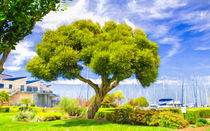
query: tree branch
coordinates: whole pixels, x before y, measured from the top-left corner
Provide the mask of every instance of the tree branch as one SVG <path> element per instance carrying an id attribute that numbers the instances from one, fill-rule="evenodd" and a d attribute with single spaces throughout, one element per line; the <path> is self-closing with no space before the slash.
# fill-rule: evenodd
<path id="1" fill-rule="evenodd" d="M 77 78 L 82 81 L 89 84 L 92 88 L 93 87 L 96 93 L 99 93 L 99 89 L 98 85 L 94 83 L 90 80 L 85 78 L 80 75 L 78 75 Z"/>
<path id="2" fill-rule="evenodd" d="M 115 81 L 113 84 L 109 85 L 111 86 L 107 89 L 107 93 L 113 89 L 117 86 L 118 86 L 120 81 L 116 80 Z"/>
<path id="3" fill-rule="evenodd" d="M 4 71 L 3 66 L 11 50 L 12 49 L 9 50 L 4 52 L 2 57 L 0 61 L 0 74 Z"/>

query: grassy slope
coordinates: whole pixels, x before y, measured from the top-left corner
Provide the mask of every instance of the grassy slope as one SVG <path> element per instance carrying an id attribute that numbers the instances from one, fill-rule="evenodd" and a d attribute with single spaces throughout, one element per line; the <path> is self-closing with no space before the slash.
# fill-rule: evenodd
<path id="1" fill-rule="evenodd" d="M 14 118 L 15 114 L 13 113 L 0 113 L 0 131 L 90 131 L 88 130 L 93 131 L 168 131 L 172 129 L 155 127 L 141 126 L 137 126 L 125 125 L 108 123 L 99 121 L 91 120 L 80 119 L 68 120 L 53 121 L 45 122 L 28 123 L 24 122 L 18 122 L 14 121 Z"/>

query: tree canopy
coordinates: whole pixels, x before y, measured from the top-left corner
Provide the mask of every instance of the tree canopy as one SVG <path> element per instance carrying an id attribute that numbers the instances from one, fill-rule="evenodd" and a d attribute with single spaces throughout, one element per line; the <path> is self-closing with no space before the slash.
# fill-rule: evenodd
<path id="1" fill-rule="evenodd" d="M 146 34 L 142 30 L 138 29 L 132 32 L 132 28 L 127 25 L 122 23 L 118 24 L 112 21 L 108 22 L 101 28 L 98 23 L 94 23 L 90 20 L 81 20 L 74 22 L 70 25 L 64 25 L 59 28 L 55 31 L 48 30 L 44 35 L 41 43 L 37 44 L 36 52 L 39 56 L 34 57 L 32 61 L 28 62 L 27 66 L 27 70 L 32 73 L 32 75 L 38 78 L 43 79 L 47 81 L 52 81 L 56 79 L 61 76 L 65 78 L 71 79 L 78 78 L 82 67 L 78 62 L 83 61 L 85 65 L 91 68 L 93 72 L 105 78 L 111 79 L 120 81 L 130 77 L 134 74 L 144 87 L 150 85 L 150 83 L 155 81 L 158 75 L 159 58 L 158 53 L 158 48 L 157 44 L 148 40 Z"/>
<path id="2" fill-rule="evenodd" d="M 37 21 L 41 21 L 43 17 L 51 11 L 55 11 L 59 9 L 59 4 L 57 3 L 64 2 L 66 1 L 64 0 L 1 0 L 0 3 L 0 55 L 2 55 L 2 57 L 0 61 L 0 73 L 4 72 L 3 71 L 3 65 L 12 49 L 15 49 L 15 45 L 19 42 L 24 39 L 25 36 L 29 35 L 32 31 Z"/>
<path id="3" fill-rule="evenodd" d="M 132 30 L 131 27 L 124 23 L 117 24 L 113 21 L 106 22 L 102 28 L 98 23 L 95 23 L 90 20 L 78 20 L 69 25 L 64 25 L 60 27 L 55 31 L 49 30 L 44 33 L 41 43 L 37 44 L 36 48 L 36 52 L 38 55 L 28 62 L 26 67 L 28 71 L 32 73 L 32 76 L 48 81 L 53 81 L 61 77 L 68 79 L 73 79 L 77 78 L 82 81 L 89 84 L 96 92 L 96 96 L 94 102 L 88 110 L 88 114 L 91 114 L 89 118 L 93 118 L 95 113 L 100 106 L 106 94 L 118 85 L 120 81 L 121 81 L 135 75 L 143 87 L 150 86 L 150 83 L 155 82 L 158 75 L 159 60 L 158 51 L 158 45 L 148 39 L 146 34 L 142 30 L 138 29 Z M 88 79 L 83 77 L 80 73 L 82 69 L 82 65 L 90 68 L 95 73 L 101 77 L 102 82 L 100 86 Z"/>

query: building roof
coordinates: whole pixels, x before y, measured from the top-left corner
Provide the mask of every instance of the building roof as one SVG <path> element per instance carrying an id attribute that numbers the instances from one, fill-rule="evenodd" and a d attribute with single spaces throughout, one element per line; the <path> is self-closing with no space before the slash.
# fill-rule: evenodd
<path id="1" fill-rule="evenodd" d="M 12 81 L 20 79 L 27 78 L 25 76 L 23 77 L 15 77 L 3 79 L 4 80 Z"/>
<path id="2" fill-rule="evenodd" d="M 26 81 L 26 85 L 27 84 L 33 83 L 39 81 L 41 80 L 33 80 L 31 81 Z"/>
<path id="3" fill-rule="evenodd" d="M 171 98 L 167 98 L 163 99 L 159 99 L 159 102 L 164 102 L 169 101 L 173 101 L 173 99 Z"/>
<path id="4" fill-rule="evenodd" d="M 11 78 L 13 76 L 6 74 L 0 74 L 0 78 L 3 79 Z"/>

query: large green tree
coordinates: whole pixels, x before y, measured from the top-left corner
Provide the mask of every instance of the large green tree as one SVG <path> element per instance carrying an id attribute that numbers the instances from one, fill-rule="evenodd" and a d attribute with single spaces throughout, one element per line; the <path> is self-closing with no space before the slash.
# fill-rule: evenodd
<path id="1" fill-rule="evenodd" d="M 63 25 L 55 31 L 48 30 L 43 36 L 41 43 L 37 44 L 36 48 L 36 52 L 38 55 L 28 62 L 26 67 L 28 71 L 32 73 L 32 76 L 48 81 L 53 81 L 60 77 L 68 79 L 74 79 L 76 78 L 90 85 L 95 90 L 96 96 L 92 104 L 88 107 L 87 118 L 93 118 L 100 106 L 106 94 L 118 85 L 123 80 L 135 75 L 142 85 L 144 87 L 148 86 L 155 81 L 158 75 L 159 60 L 158 51 L 158 45 L 152 41 L 148 40 L 146 34 L 142 30 L 138 29 L 133 31 L 131 27 L 123 23 L 117 25 L 114 21 L 107 22 L 102 28 L 98 23 L 94 23 L 90 20 L 78 20 L 69 25 Z M 80 73 L 82 69 L 82 65 L 86 66 L 92 69 L 92 71 L 101 77 L 102 83 L 99 85 L 87 78 L 83 77 Z"/>
<path id="2" fill-rule="evenodd" d="M 15 47 L 19 41 L 23 40 L 25 36 L 29 35 L 32 31 L 37 21 L 41 21 L 43 17 L 51 11 L 55 11 L 59 9 L 59 4 L 57 3 L 64 2 L 66 1 L 64 0 L 0 0 L 0 57 L 0 73 L 2 73 L 4 69 L 3 70 L 3 66 L 8 56 L 12 49 L 15 49 Z M 62 10 L 64 9 L 66 8 L 62 8 Z"/>

